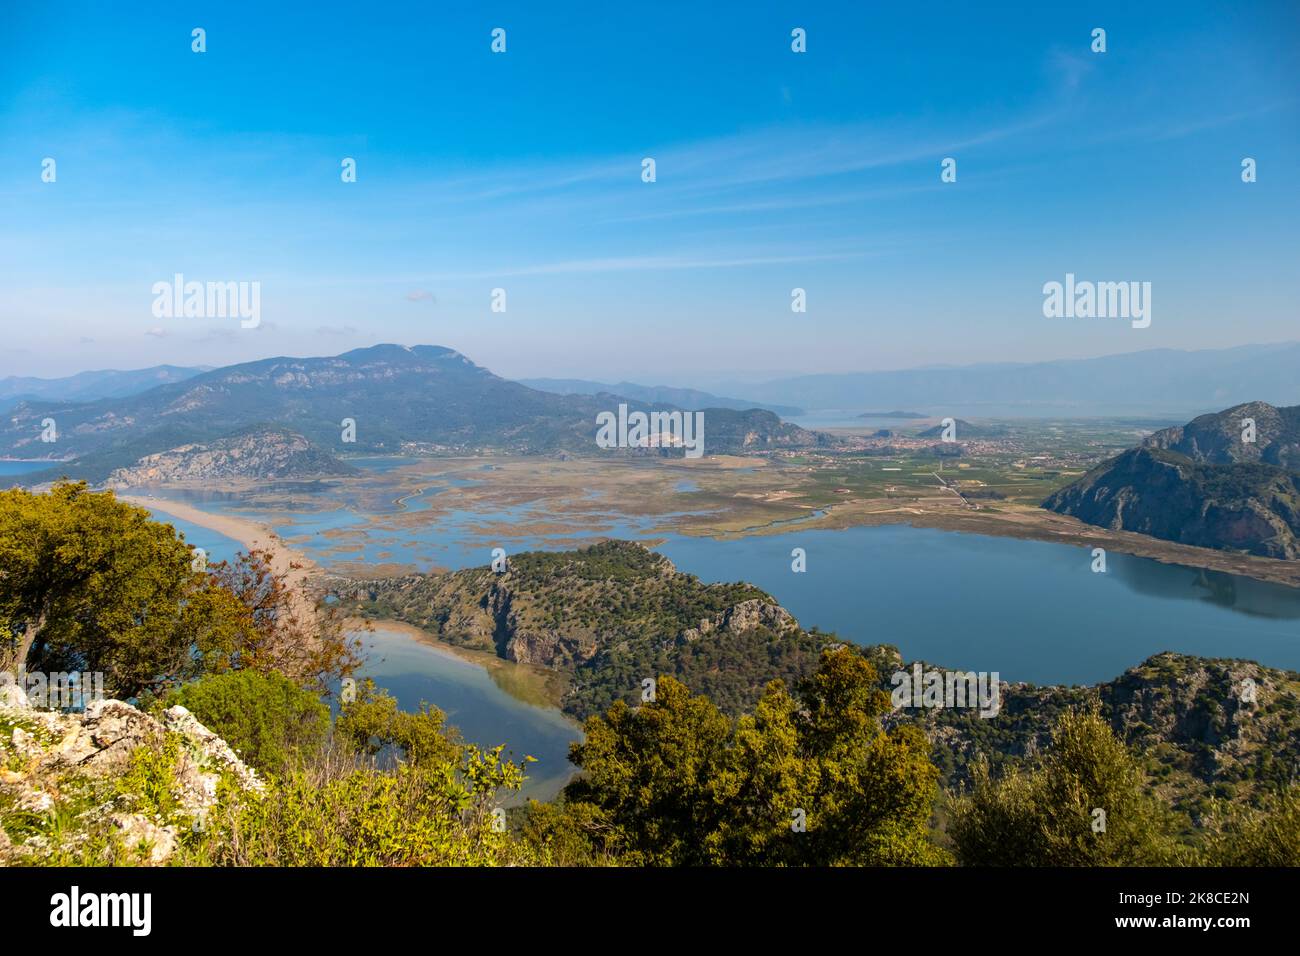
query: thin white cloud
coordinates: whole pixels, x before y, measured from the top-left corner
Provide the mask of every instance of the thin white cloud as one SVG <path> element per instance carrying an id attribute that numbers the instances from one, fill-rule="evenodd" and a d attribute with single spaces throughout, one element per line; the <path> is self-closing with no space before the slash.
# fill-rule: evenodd
<path id="1" fill-rule="evenodd" d="M 716 258 L 675 257 L 671 256 L 633 256 L 564 261 L 519 267 L 508 267 L 498 270 L 444 275 L 436 277 L 441 281 L 496 278 L 500 277 L 590 273 L 736 268 L 793 263 L 827 261 L 840 261 L 864 257 L 870 254 L 859 251 L 809 255 L 782 255 Z"/>

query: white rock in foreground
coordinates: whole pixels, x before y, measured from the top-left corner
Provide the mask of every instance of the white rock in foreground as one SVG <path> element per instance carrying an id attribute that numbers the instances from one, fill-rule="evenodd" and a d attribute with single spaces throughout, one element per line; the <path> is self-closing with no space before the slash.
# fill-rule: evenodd
<path id="1" fill-rule="evenodd" d="M 81 714 L 33 710 L 26 700 L 0 694 L 0 719 L 13 726 L 10 735 L 0 735 L 0 807 L 7 805 L 40 814 L 56 813 L 59 800 L 86 787 L 105 796 L 101 805 L 76 816 L 83 829 L 67 838 L 73 846 L 93 830 L 109 829 L 119 847 L 139 856 L 140 862 L 156 865 L 166 862 L 176 850 L 180 828 L 200 827 L 217 800 L 218 783 L 227 774 L 244 792 L 259 793 L 266 787 L 254 770 L 243 763 L 222 738 L 209 730 L 188 710 L 177 705 L 164 712 L 162 722 L 123 701 L 113 700 L 94 701 Z M 142 747 L 163 753 L 170 733 L 181 742 L 171 771 L 178 814 L 170 820 L 149 819 L 134 810 L 130 796 L 115 795 L 109 785 L 129 770 L 135 753 Z M 21 863 L 52 851 L 48 835 L 34 835 L 19 844 L 0 827 L 0 863 Z"/>

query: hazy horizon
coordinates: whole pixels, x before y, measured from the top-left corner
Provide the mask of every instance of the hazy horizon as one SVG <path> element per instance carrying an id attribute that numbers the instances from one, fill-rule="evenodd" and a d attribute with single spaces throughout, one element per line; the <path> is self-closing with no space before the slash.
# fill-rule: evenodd
<path id="1" fill-rule="evenodd" d="M 709 380 L 741 384 L 761 384 L 782 379 L 821 375 L 845 375 L 896 372 L 971 369 L 1002 364 L 1023 366 L 1110 358 L 1167 350 L 1163 348 L 1138 349 L 1127 352 L 1109 352 L 1097 355 L 1007 362 L 940 363 L 889 368 L 855 368 L 837 372 L 804 369 L 768 370 L 704 369 L 694 373 L 644 370 L 644 374 L 602 378 L 589 374 L 557 375 L 524 373 L 517 375 L 506 375 L 476 358 L 441 342 L 420 342 L 376 342 L 331 352 L 304 352 L 297 354 L 268 354 L 217 365 L 201 362 L 192 365 L 171 361 L 162 361 L 152 365 L 84 368 L 62 375 L 37 375 L 25 372 L 0 370 L 0 381 L 12 379 L 36 379 L 46 381 L 57 381 L 81 375 L 140 372 L 160 367 L 195 368 L 213 370 L 227 366 L 277 359 L 308 359 L 328 357 L 352 351 L 386 345 L 408 348 L 423 346 L 451 348 L 492 373 L 509 380 L 596 381 L 611 384 L 622 381 L 648 386 L 663 386 L 709 390 Z M 1217 349 L 1174 349 L 1181 352 L 1222 352 L 1237 349 L 1280 347 L 1300 344 L 1300 338 L 1277 342 L 1253 342 Z"/>

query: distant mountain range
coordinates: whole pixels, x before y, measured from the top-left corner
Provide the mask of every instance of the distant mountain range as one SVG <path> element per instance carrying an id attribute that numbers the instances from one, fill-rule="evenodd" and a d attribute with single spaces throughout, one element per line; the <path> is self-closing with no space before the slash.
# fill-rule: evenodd
<path id="1" fill-rule="evenodd" d="M 796 377 L 744 387 L 745 400 L 693 389 L 581 380 L 531 379 L 533 385 L 505 380 L 450 349 L 434 346 L 380 345 L 335 356 L 308 358 L 279 357 L 209 370 L 170 366 L 131 371 L 86 372 L 63 379 L 8 378 L 0 381 L 0 457 L 50 459 L 61 463 L 30 477 L 34 483 L 64 474 L 100 482 L 118 468 L 133 468 L 141 458 L 190 445 L 205 445 L 264 425 L 290 429 L 323 453 L 595 453 L 596 416 L 626 401 L 630 411 L 707 409 L 706 454 L 830 444 L 828 436 L 782 422 L 777 413 L 793 415 L 804 409 L 928 409 L 948 416 L 964 408 L 989 414 L 1158 416 L 1180 418 L 1239 399 L 1289 405 L 1300 399 L 1300 343 L 1210 351 L 1152 350 L 1095 359 Z M 57 423 L 57 442 L 42 442 L 43 422 L 50 417 Z M 356 421 L 355 443 L 341 442 L 345 418 Z M 671 453 L 641 448 L 637 453 Z"/>
<path id="2" fill-rule="evenodd" d="M 914 408 L 940 414 L 967 414 L 1044 416 L 1131 416 L 1160 415 L 1179 419 L 1257 399 L 1283 406 L 1300 402 L 1300 342 L 1198 351 L 1156 349 L 1090 359 L 945 367 L 855 373 L 806 375 L 741 385 L 720 381 L 707 386 L 721 391 L 738 390 L 758 401 L 793 405 L 808 409 Z"/>
<path id="3" fill-rule="evenodd" d="M 25 400 L 72 401 L 90 401 L 95 399 L 127 396 L 164 384 L 179 382 L 209 370 L 209 367 L 183 367 L 168 365 L 161 365 L 143 369 L 127 371 L 111 370 L 88 371 L 65 377 L 48 379 L 29 377 L 12 376 L 0 379 L 0 411 L 7 410 Z"/>
<path id="4" fill-rule="evenodd" d="M 745 399 L 722 397 L 695 389 L 666 386 L 646 386 L 624 381 L 614 384 L 576 379 L 532 378 L 517 380 L 522 384 L 538 390 L 562 395 L 577 394 L 587 395 L 612 394 L 654 405 L 668 404 L 685 410 L 701 410 L 707 408 L 726 408 L 736 410 L 765 409 L 785 418 L 804 414 L 804 410 L 796 406 L 766 404 Z"/>
<path id="5" fill-rule="evenodd" d="M 601 454 L 595 443 L 597 413 L 617 410 L 618 396 L 555 395 L 502 379 L 451 349 L 433 346 L 380 345 L 329 357 L 301 358 L 279 357 L 220 368 L 128 396 L 71 402 L 22 401 L 0 423 L 0 457 L 58 459 L 62 463 L 24 478 L 31 484 L 65 475 L 101 482 L 118 468 L 133 468 L 143 458 L 189 445 L 204 445 L 260 425 L 291 429 L 321 450 L 330 453 L 473 453 L 480 452 Z M 817 444 L 822 436 L 784 423 L 769 411 L 708 409 L 704 445 L 706 454 Z M 42 442 L 43 421 L 54 419 L 58 440 Z M 343 441 L 347 419 L 355 425 L 355 441 Z M 629 409 L 651 411 L 650 406 L 628 399 Z M 638 449 L 631 453 L 661 453 L 659 449 Z"/>
<path id="6" fill-rule="evenodd" d="M 1188 424 L 1158 431 L 1137 447 L 1107 461 L 1046 500 L 1043 506 L 1105 528 L 1133 531 L 1185 544 L 1229 550 L 1288 560 L 1300 559 L 1300 406 L 1278 408 L 1263 402 L 1251 402 L 1197 418 Z"/>
<path id="7" fill-rule="evenodd" d="M 1258 399 L 1281 407 L 1300 401 L 1300 342 L 1195 351 L 1154 349 L 1090 359 L 923 368 L 855 373 L 791 376 L 759 383 L 715 381 L 704 389 L 623 382 L 612 384 L 586 379 L 528 378 L 516 382 L 533 390 L 559 395 L 617 395 L 634 401 L 691 410 L 707 408 L 763 409 L 784 417 L 799 417 L 807 410 L 852 409 L 859 417 L 936 418 L 969 408 L 989 414 L 1171 416 L 1182 418 Z M 76 402 L 127 396 L 210 372 L 209 368 L 162 365 L 133 371 L 100 370 L 53 379 L 11 376 L 0 380 L 0 411 L 26 400 Z M 880 408 L 906 409 L 910 406 L 927 411 L 873 411 Z"/>

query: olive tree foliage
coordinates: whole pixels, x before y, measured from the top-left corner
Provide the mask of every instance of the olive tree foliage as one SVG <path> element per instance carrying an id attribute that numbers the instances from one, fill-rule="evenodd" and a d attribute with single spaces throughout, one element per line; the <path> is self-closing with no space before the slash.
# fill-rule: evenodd
<path id="1" fill-rule="evenodd" d="M 161 682 L 192 677 L 202 665 L 192 648 L 233 641 L 243 623 L 234 596 L 191 567 L 191 550 L 169 526 L 152 521 L 147 511 L 118 501 L 111 492 L 90 492 L 84 483 L 62 483 L 43 495 L 17 489 L 0 492 L 0 665 L 10 672 L 22 669 L 46 671 L 91 670 L 104 672 L 107 693 L 129 697 Z"/>
<path id="2" fill-rule="evenodd" d="M 1051 744 L 1038 762 L 1028 769 L 1014 767 L 999 779 L 993 779 L 986 763 L 976 766 L 972 791 L 956 803 L 950 830 L 959 860 L 966 865 L 1017 866 L 1077 866 L 1166 865 L 1185 861 L 1176 837 L 1181 822 L 1151 794 L 1137 761 L 1095 708 L 1066 711 L 1054 726 Z"/>
<path id="3" fill-rule="evenodd" d="M 694 695 L 670 676 L 659 679 L 655 701 L 634 709 L 621 702 L 586 722 L 584 742 L 573 747 L 571 757 L 584 774 L 567 788 L 560 810 L 533 805 L 522 826 L 531 843 L 567 862 L 614 862 L 650 865 L 926 865 L 948 863 L 947 855 L 930 842 L 928 823 L 937 793 L 938 771 L 929 760 L 929 743 L 915 728 L 882 729 L 880 720 L 890 709 L 889 697 L 878 688 L 874 667 L 852 648 L 825 652 L 817 670 L 791 694 L 779 680 L 770 683 L 752 713 L 732 721 L 706 697 Z"/>
<path id="4" fill-rule="evenodd" d="M 335 611 L 317 611 L 315 599 L 284 573 L 272 571 L 268 555 L 257 551 L 206 571 L 194 565 L 191 547 L 167 524 L 155 522 L 147 510 L 119 501 L 111 491 L 93 492 L 82 482 L 64 482 L 39 495 L 19 488 L 0 492 L 0 671 L 100 671 L 108 695 L 128 698 L 190 680 L 205 673 L 244 668 L 280 673 L 302 686 L 321 686 L 356 669 L 360 661 L 359 642 L 347 636 Z"/>

